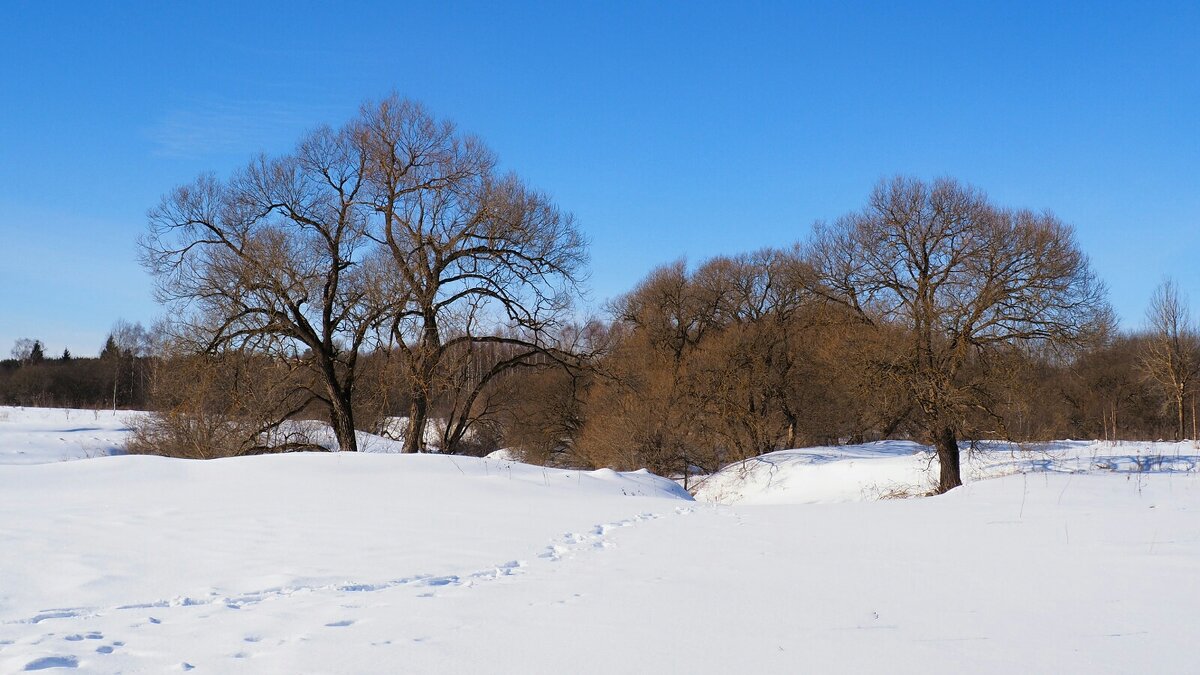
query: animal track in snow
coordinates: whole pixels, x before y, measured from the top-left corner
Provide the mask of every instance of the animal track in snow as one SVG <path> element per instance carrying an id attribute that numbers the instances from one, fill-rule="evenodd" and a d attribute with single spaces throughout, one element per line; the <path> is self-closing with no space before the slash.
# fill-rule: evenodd
<path id="1" fill-rule="evenodd" d="M 350 593 L 373 592 L 405 586 L 419 587 L 472 586 L 477 582 L 494 580 L 516 574 L 527 563 L 519 560 L 509 560 L 483 569 L 463 574 L 448 574 L 442 575 L 422 574 L 376 583 L 343 583 L 320 585 L 281 586 L 234 595 L 223 595 L 214 591 L 203 597 L 184 596 L 148 602 L 123 604 L 110 608 L 82 608 L 45 610 L 30 618 L 8 621 L 3 623 L 36 624 L 47 620 L 95 617 L 119 611 L 186 607 L 221 606 L 231 609 L 238 609 L 272 599 L 304 593 L 333 591 Z M 86 632 L 67 636 L 66 640 L 102 639 L 103 635 L 97 632 Z M 149 624 L 161 624 L 161 619 L 152 616 L 145 619 Z"/>
<path id="2" fill-rule="evenodd" d="M 616 544 L 607 540 L 607 536 L 612 530 L 632 526 L 642 522 L 659 518 L 658 514 L 644 513 L 619 521 L 594 525 L 588 532 L 583 534 L 575 532 L 566 533 L 557 540 L 548 546 L 537 557 L 554 561 L 560 560 L 565 554 L 581 550 L 593 550 L 606 548 Z"/>
<path id="3" fill-rule="evenodd" d="M 23 671 L 35 671 L 54 668 L 77 668 L 79 664 L 77 658 L 73 656 L 50 656 L 36 659 L 26 664 Z"/>
<path id="4" fill-rule="evenodd" d="M 81 616 L 80 611 L 76 609 L 65 609 L 61 610 L 46 610 L 23 622 L 24 623 L 39 623 L 50 619 L 73 618 Z"/>
<path id="5" fill-rule="evenodd" d="M 73 646 L 74 655 L 60 653 L 28 661 L 23 668 L 30 671 L 57 668 L 78 668 L 88 653 L 103 660 L 125 644 L 118 641 L 107 641 L 102 632 L 83 629 L 81 622 L 134 610 L 130 629 L 145 630 L 176 618 L 175 610 L 199 609 L 198 618 L 205 618 L 220 609 L 239 609 L 267 601 L 314 593 L 340 594 L 347 597 L 405 587 L 425 590 L 417 597 L 435 597 L 445 587 L 469 588 L 477 584 L 525 574 L 528 563 L 522 560 L 507 560 L 475 571 L 447 574 L 418 574 L 377 582 L 343 581 L 335 583 L 271 587 L 237 594 L 223 594 L 214 589 L 206 593 L 102 607 L 47 608 L 28 618 L 4 621 L 0 624 L 38 624 L 43 622 L 70 621 L 71 632 L 47 633 L 37 642 L 63 640 Z M 600 523 L 558 536 L 537 557 L 555 562 L 586 551 L 596 551 L 617 545 L 610 540 L 613 532 L 661 517 L 652 513 L 641 513 L 626 519 Z M 326 620 L 325 629 L 347 628 L 356 624 L 357 618 L 339 618 L 335 616 Z M 256 634 L 243 634 L 243 644 L 247 647 L 265 639 Z M 184 660 L 174 667 L 189 671 L 195 665 Z M 250 658 L 252 654 L 243 651 L 236 653 L 236 658 Z M 676 509 L 676 514 L 687 515 L 692 509 Z M 558 604 L 578 601 L 577 595 Z M 100 644 L 88 643 L 103 640 Z"/>

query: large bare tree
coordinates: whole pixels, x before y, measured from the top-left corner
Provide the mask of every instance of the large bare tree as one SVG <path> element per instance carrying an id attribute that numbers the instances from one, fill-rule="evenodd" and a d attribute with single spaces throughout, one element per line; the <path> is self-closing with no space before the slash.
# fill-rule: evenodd
<path id="1" fill-rule="evenodd" d="M 227 182 L 206 175 L 168 195 L 150 215 L 151 229 L 142 242 L 145 263 L 158 278 L 160 298 L 174 306 L 183 334 L 196 336 L 200 351 L 249 348 L 304 365 L 315 378 L 309 393 L 325 405 L 341 449 L 355 449 L 353 402 L 361 352 L 372 337 L 386 336 L 399 355 L 403 384 L 412 403 L 406 450 L 420 450 L 432 401 L 451 401 L 442 447 L 450 450 L 469 430 L 495 377 L 537 359 L 565 362 L 566 352 L 552 339 L 565 317 L 586 257 L 584 241 L 569 215 L 512 175 L 498 172 L 495 157 L 479 140 L 433 118 L 420 104 L 394 96 L 363 106 L 358 116 L 339 131 L 324 127 L 306 138 L 292 155 L 257 159 Z"/>
<path id="2" fill-rule="evenodd" d="M 169 193 L 149 215 L 150 230 L 141 240 L 144 263 L 158 280 L 158 298 L 170 306 L 178 335 L 190 340 L 197 351 L 215 353 L 228 349 L 243 349 L 270 355 L 309 370 L 313 384 L 304 385 L 310 398 L 324 405 L 341 451 L 357 450 L 352 402 L 360 352 L 384 315 L 384 307 L 376 303 L 378 282 L 373 276 L 364 233 L 370 213 L 363 200 L 365 158 L 357 146 L 354 124 L 340 130 L 321 128 L 304 139 L 293 153 L 274 158 L 260 157 L 226 181 L 207 174 Z"/>
<path id="3" fill-rule="evenodd" d="M 1166 392 L 1174 417 L 1174 440 L 1182 440 L 1185 434 L 1185 400 L 1200 373 L 1200 334 L 1191 318 L 1189 309 L 1176 284 L 1169 278 L 1156 288 L 1147 311 L 1147 331 L 1141 364 L 1147 375 Z"/>
<path id="4" fill-rule="evenodd" d="M 452 451 L 477 417 L 481 395 L 495 378 L 536 358 L 565 356 L 553 338 L 565 319 L 586 259 L 585 243 L 571 216 L 559 210 L 547 196 L 527 187 L 517 176 L 498 172 L 496 157 L 477 138 L 460 132 L 450 122 L 435 120 L 421 105 L 395 96 L 365 107 L 355 135 L 365 159 L 366 197 L 375 213 L 367 234 L 382 247 L 390 282 L 383 293 L 397 308 L 389 316 L 392 345 L 399 353 L 411 404 L 405 447 L 411 453 L 422 448 L 431 405 L 440 398 L 451 401 L 440 447 Z"/>
<path id="5" fill-rule="evenodd" d="M 830 225 L 819 225 L 810 252 L 820 280 L 814 289 L 829 300 L 848 307 L 869 325 L 903 331 L 901 348 L 873 358 L 878 375 L 902 383 L 912 401 L 916 428 L 935 446 L 940 467 L 939 493 L 961 485 L 959 441 L 971 415 L 996 416 L 997 409 L 987 391 L 991 355 L 1021 344 L 1072 345 L 1080 343 L 1110 319 L 1105 290 L 1076 244 L 1072 228 L 1050 214 L 997 208 L 979 191 L 947 179 L 927 183 L 901 176 L 876 186 L 864 210 L 843 217 Z"/>

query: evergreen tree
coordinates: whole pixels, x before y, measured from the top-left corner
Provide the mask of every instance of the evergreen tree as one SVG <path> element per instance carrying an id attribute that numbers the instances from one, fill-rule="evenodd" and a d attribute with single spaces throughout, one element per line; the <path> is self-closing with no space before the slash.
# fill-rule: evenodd
<path id="1" fill-rule="evenodd" d="M 110 333 L 107 338 L 105 344 L 100 353 L 100 358 L 103 360 L 107 360 L 113 358 L 119 358 L 121 354 L 121 351 L 116 342 L 114 335 Z"/>

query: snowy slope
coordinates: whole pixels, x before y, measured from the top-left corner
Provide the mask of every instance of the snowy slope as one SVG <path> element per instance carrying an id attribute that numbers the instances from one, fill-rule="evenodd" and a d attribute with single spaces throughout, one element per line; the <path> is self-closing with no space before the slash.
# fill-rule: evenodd
<path id="1" fill-rule="evenodd" d="M 727 504 L 808 504 L 923 495 L 937 485 L 937 467 L 932 448 L 908 441 L 883 441 L 870 444 L 806 448 L 773 452 L 727 466 L 715 474 L 695 479 L 693 491 L 698 500 Z M 963 448 L 963 480 L 970 482 L 1022 473 L 1052 472 L 1065 473 L 1190 473 L 1200 468 L 1200 443 L 1147 442 L 1059 441 L 1025 446 L 996 442 L 985 442 Z"/>
<path id="2" fill-rule="evenodd" d="M 399 673 L 1054 672 L 1058 673 L 1193 672 L 1193 611 L 1200 601 L 1200 484 L 1195 473 L 1095 467 L 1085 447 L 1057 447 L 1086 473 L 1046 470 L 979 481 L 935 498 L 815 504 L 729 505 L 691 502 L 673 483 L 646 473 L 554 471 L 507 461 L 426 455 L 305 453 L 198 462 L 139 456 L 0 466 L 0 673 L 56 668 L 98 673 Z M 897 446 L 808 453 L 807 470 L 829 469 L 829 482 L 847 486 L 847 461 L 873 475 L 903 477 L 881 467 L 919 459 L 920 448 Z M 0 428 L 0 449 L 30 431 L 14 414 Z M 997 450 L 992 456 L 997 473 L 1032 459 Z M 58 456 L 54 434 L 47 434 L 44 456 Z M 1131 446 L 1112 456 L 1139 456 Z"/>
<path id="3" fill-rule="evenodd" d="M 408 601 L 452 587 L 463 588 L 523 572 L 530 565 L 547 565 L 580 549 L 602 546 L 609 529 L 639 522 L 648 513 L 692 502 L 673 482 L 646 473 L 566 472 L 471 458 L 320 453 L 242 458 L 204 462 L 133 456 L 28 466 L 0 466 L 0 580 L 0 672 L 18 671 L 42 658 L 73 658 L 90 669 L 159 671 L 191 659 L 221 673 L 244 667 L 242 661 L 213 660 L 232 644 L 234 652 L 255 651 L 251 633 L 262 631 L 256 607 L 288 607 L 293 598 L 323 606 L 301 611 L 317 629 L 374 613 L 344 605 L 396 592 Z M 218 638 L 184 649 L 193 631 L 222 631 L 238 625 L 248 633 L 229 643 Z M 245 662 L 245 671 L 291 671 L 293 667 Z M 151 649 L 137 638 L 152 629 Z M 90 632 L 108 637 L 88 641 Z M 318 671 L 338 670 L 332 662 Z"/>

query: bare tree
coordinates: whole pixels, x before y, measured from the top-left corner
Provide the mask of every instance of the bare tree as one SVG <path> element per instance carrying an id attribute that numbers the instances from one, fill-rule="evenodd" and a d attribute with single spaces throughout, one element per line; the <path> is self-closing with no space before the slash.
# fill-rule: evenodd
<path id="1" fill-rule="evenodd" d="M 139 398 L 138 393 L 144 393 L 146 386 L 144 369 L 139 367 L 150 350 L 150 336 L 140 322 L 132 323 L 120 318 L 113 325 L 100 356 L 112 369 L 112 409 L 117 410 L 121 385 L 125 384 L 126 404 Z"/>
<path id="2" fill-rule="evenodd" d="M 458 132 L 452 123 L 435 120 L 420 104 L 394 97 L 365 107 L 355 135 L 365 161 L 367 197 L 375 213 L 368 235 L 384 248 L 389 282 L 383 293 L 397 309 L 389 315 L 392 346 L 401 353 L 411 405 L 405 450 L 413 453 L 421 448 L 432 403 L 440 396 L 454 399 L 441 447 L 452 451 L 476 418 L 482 394 L 498 376 L 541 355 L 560 360 L 567 355 L 552 339 L 564 320 L 586 259 L 585 243 L 571 216 L 560 211 L 546 195 L 529 189 L 515 176 L 498 174 L 495 156 L 475 137 Z M 499 345 L 505 349 L 480 359 L 480 350 Z"/>
<path id="3" fill-rule="evenodd" d="M 1107 322 L 1110 316 L 1104 289 L 1076 244 L 1072 228 L 1051 215 L 1001 209 L 990 205 L 981 192 L 946 179 L 927 184 L 910 178 L 897 178 L 877 185 L 865 209 L 818 228 L 810 253 L 821 280 L 813 289 L 831 301 L 849 307 L 867 325 L 902 329 L 902 349 L 873 358 L 877 375 L 902 383 L 912 401 L 918 430 L 935 446 L 940 466 L 939 493 L 962 484 L 958 440 L 968 428 L 968 416 L 976 411 L 993 418 L 1000 414 L 986 394 L 991 353 L 1022 343 L 1077 345 Z"/>
<path id="4" fill-rule="evenodd" d="M 312 373 L 314 385 L 302 384 L 310 398 L 324 405 L 341 451 L 357 450 L 352 402 L 360 353 L 384 313 L 375 303 L 373 270 L 364 234 L 370 212 L 363 204 L 365 158 L 356 142 L 356 125 L 339 130 L 323 127 L 302 140 L 295 152 L 277 158 L 259 157 L 225 182 L 207 174 L 165 196 L 160 205 L 149 213 L 150 229 L 141 241 L 144 263 L 157 278 L 159 299 L 171 306 L 178 335 L 190 340 L 195 350 L 213 355 L 225 350 L 255 351 L 296 364 Z"/>
<path id="5" fill-rule="evenodd" d="M 39 340 L 27 338 L 19 338 L 14 343 L 11 353 L 13 359 L 24 365 L 28 364 L 32 361 L 34 353 L 41 349 Z"/>
<path id="6" fill-rule="evenodd" d="M 1147 313 L 1147 332 L 1141 364 L 1146 374 L 1165 391 L 1174 413 L 1174 440 L 1182 440 L 1185 433 L 1185 402 L 1200 371 L 1200 333 L 1191 318 L 1186 299 L 1181 296 L 1177 284 L 1168 278 L 1155 289 Z"/>
<path id="7" fill-rule="evenodd" d="M 583 424 L 583 398 L 590 380 L 590 372 L 580 369 L 539 369 L 521 373 L 504 388 L 504 408 L 502 412 L 503 439 L 505 446 L 516 452 L 523 462 L 546 465 L 570 465 L 575 458 L 576 442 Z"/>
<path id="8" fill-rule="evenodd" d="M 681 471 L 685 475 L 696 465 L 715 472 L 726 453 L 723 448 L 701 438 L 701 424 L 708 418 L 698 401 L 692 361 L 697 349 L 720 325 L 720 309 L 732 287 L 725 275 L 709 274 L 706 284 L 697 284 L 683 259 L 655 269 L 629 293 L 614 301 L 610 308 L 614 318 L 613 346 L 598 365 L 598 378 L 588 397 L 589 412 L 580 437 L 581 454 L 590 464 L 633 469 L 643 466 L 667 475 Z"/>
<path id="9" fill-rule="evenodd" d="M 432 118 L 421 105 L 394 96 L 362 107 L 360 115 L 339 131 L 324 127 L 302 141 L 295 153 L 275 159 L 259 158 L 227 182 L 207 175 L 167 196 L 151 216 L 151 233 L 143 241 L 146 265 L 158 276 L 160 298 L 176 306 L 184 333 L 199 336 L 199 350 L 252 349 L 305 365 L 317 378 L 310 395 L 325 405 L 342 449 L 355 449 L 353 403 L 359 357 L 367 342 L 383 332 L 399 354 L 412 413 L 406 449 L 419 450 L 431 402 L 448 397 L 454 401 L 442 448 L 454 448 L 488 403 L 484 391 L 507 370 L 528 364 L 533 356 L 560 358 L 566 354 L 549 338 L 566 314 L 585 257 L 583 240 L 569 215 L 559 211 L 546 196 L 528 189 L 515 176 L 498 174 L 495 157 L 480 141 Z"/>
<path id="10" fill-rule="evenodd" d="M 1163 424 L 1161 399 L 1156 382 L 1147 377 L 1144 363 L 1149 338 L 1145 333 L 1133 334 L 1115 333 L 1072 361 L 1065 378 L 1053 372 L 1048 373 L 1048 388 L 1056 389 L 1064 405 L 1058 414 L 1067 422 L 1048 431 L 1047 437 L 1100 438 L 1113 440 L 1162 437 L 1165 429 L 1176 429 L 1176 420 L 1169 419 Z M 1036 402 L 1048 413 L 1060 407 L 1047 405 L 1046 396 Z"/>
<path id="11" fill-rule="evenodd" d="M 848 323 L 846 311 L 823 304 L 812 292 L 814 271 L 797 250 L 765 249 L 754 253 L 711 258 L 692 271 L 681 261 L 656 269 L 630 293 L 613 302 L 615 345 L 596 363 L 596 376 L 587 393 L 577 448 L 586 463 L 634 468 L 646 466 L 678 476 L 694 469 L 711 472 L 728 462 L 796 445 L 798 439 L 832 439 L 861 436 L 863 425 L 874 421 L 849 397 L 852 390 L 842 369 L 833 366 L 847 362 L 844 347 L 862 328 L 861 322 Z M 879 399 L 882 388 L 874 386 L 867 395 Z"/>
<path id="12" fill-rule="evenodd" d="M 702 322 L 712 325 L 689 355 L 687 367 L 695 408 L 704 411 L 701 426 L 714 444 L 731 454 L 731 459 L 739 459 L 775 450 L 794 442 L 801 412 L 793 406 L 796 398 L 788 395 L 804 384 L 795 374 L 802 359 L 797 343 L 802 326 L 796 318 L 809 297 L 804 272 L 807 265 L 789 252 L 767 249 L 750 254 L 717 257 L 704 262 L 690 279 L 691 293 L 704 309 Z"/>
<path id="13" fill-rule="evenodd" d="M 663 475 L 671 475 L 696 465 L 715 472 L 718 460 L 710 461 L 717 453 L 697 437 L 697 422 L 703 418 L 703 412 L 695 407 L 688 391 L 689 383 L 683 372 L 674 369 L 669 353 L 651 344 L 645 332 L 631 331 L 627 325 L 618 324 L 614 332 L 628 334 L 615 336 L 616 346 L 599 367 L 595 382 L 587 393 L 584 420 L 579 433 L 576 456 L 581 463 L 592 466 L 604 466 L 627 470 L 644 467 Z"/>

